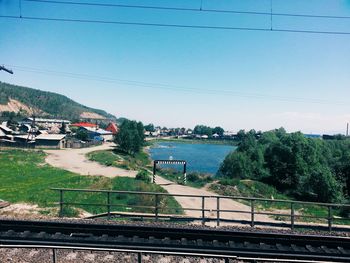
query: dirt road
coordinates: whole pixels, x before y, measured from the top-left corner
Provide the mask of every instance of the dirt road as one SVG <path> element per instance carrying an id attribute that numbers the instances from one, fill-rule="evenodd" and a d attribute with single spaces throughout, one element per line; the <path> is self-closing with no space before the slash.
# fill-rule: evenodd
<path id="1" fill-rule="evenodd" d="M 114 145 L 110 143 L 107 143 L 100 146 L 78 149 L 51 150 L 44 150 L 48 154 L 46 158 L 46 162 L 52 166 L 60 168 L 76 173 L 83 175 L 99 175 L 109 177 L 123 176 L 126 177 L 135 177 L 138 172 L 118 168 L 116 167 L 110 167 L 104 166 L 96 162 L 91 161 L 87 159 L 85 155 L 90 152 L 94 151 L 111 149 Z"/>
<path id="2" fill-rule="evenodd" d="M 114 167 L 107 167 L 88 160 L 85 155 L 90 152 L 100 150 L 110 149 L 114 144 L 105 144 L 100 146 L 88 148 L 80 149 L 50 150 L 45 151 L 48 155 L 46 159 L 46 162 L 55 167 L 57 167 L 84 175 L 100 175 L 108 177 L 124 176 L 135 177 L 137 171 L 130 171 Z M 217 196 L 216 194 L 204 189 L 199 189 L 187 186 L 179 185 L 172 182 L 161 177 L 157 176 L 156 183 L 161 186 L 171 194 L 200 195 L 213 196 Z M 202 202 L 201 198 L 189 197 L 175 197 L 178 203 L 184 208 L 200 209 L 202 206 Z M 227 199 L 222 199 L 220 202 L 220 209 L 229 210 L 239 210 L 248 212 L 250 211 L 250 207 L 235 201 Z M 229 212 L 219 214 L 221 218 L 241 220 L 250 220 L 250 214 Z M 205 202 L 205 209 L 214 210 L 217 208 L 217 202 L 216 198 L 208 198 Z M 201 211 L 189 211 L 185 211 L 186 215 L 191 216 L 201 217 Z M 259 221 L 271 221 L 270 217 L 263 215 L 256 215 L 255 219 Z M 216 212 L 206 212 L 206 217 L 216 218 Z"/>

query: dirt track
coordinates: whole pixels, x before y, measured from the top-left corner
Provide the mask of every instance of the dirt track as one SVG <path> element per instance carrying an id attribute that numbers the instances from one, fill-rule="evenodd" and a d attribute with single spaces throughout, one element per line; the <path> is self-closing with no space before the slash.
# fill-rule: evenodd
<path id="1" fill-rule="evenodd" d="M 114 167 L 107 167 L 87 159 L 85 155 L 90 152 L 100 150 L 110 149 L 114 144 L 105 144 L 100 146 L 88 148 L 80 149 L 50 150 L 44 151 L 49 154 L 46 159 L 46 162 L 55 167 L 57 167 L 84 175 L 99 175 L 109 177 L 124 176 L 135 177 L 137 171 L 130 171 Z M 156 183 L 161 186 L 171 194 L 203 195 L 210 196 L 217 196 L 216 194 L 204 189 L 199 189 L 187 186 L 179 185 L 172 182 L 161 177 L 157 176 Z M 250 207 L 235 201 L 227 199 L 220 200 L 220 209 L 229 210 L 240 210 L 248 212 L 250 211 Z M 176 197 L 176 199 L 183 208 L 189 208 L 200 209 L 202 205 L 201 198 L 189 197 Z M 250 220 L 250 214 L 242 213 L 221 213 L 220 217 L 222 218 L 242 220 Z M 217 202 L 216 198 L 208 198 L 205 202 L 205 209 L 214 210 L 217 208 Z M 272 219 L 264 215 L 256 215 L 254 219 L 261 221 L 271 221 Z M 185 211 L 186 215 L 200 217 L 201 215 L 201 211 Z M 216 212 L 206 212 L 206 217 L 216 218 Z"/>
<path id="2" fill-rule="evenodd" d="M 91 161 L 87 159 L 85 155 L 90 152 L 94 151 L 111 149 L 114 145 L 110 143 L 107 143 L 100 146 L 78 149 L 51 150 L 44 150 L 47 154 L 46 162 L 52 166 L 57 167 L 76 173 L 83 175 L 99 175 L 109 177 L 123 176 L 124 177 L 135 177 L 137 172 L 135 171 L 131 171 L 114 167 L 110 167 L 104 166 L 96 162 Z"/>

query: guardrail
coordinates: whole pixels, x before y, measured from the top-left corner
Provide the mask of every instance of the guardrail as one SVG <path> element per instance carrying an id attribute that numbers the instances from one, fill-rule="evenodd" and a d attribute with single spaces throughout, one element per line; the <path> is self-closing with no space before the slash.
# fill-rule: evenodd
<path id="1" fill-rule="evenodd" d="M 234 223 L 247 224 L 253 227 L 257 225 L 265 225 L 272 226 L 287 227 L 293 230 L 297 227 L 300 228 L 316 228 L 325 229 L 329 231 L 335 230 L 350 231 L 350 217 L 335 216 L 334 213 L 339 211 L 339 209 L 348 209 L 350 212 L 350 205 L 331 203 L 307 202 L 288 200 L 256 198 L 250 197 L 213 195 L 197 195 L 175 194 L 156 192 L 128 191 L 100 190 L 80 189 L 53 188 L 50 190 L 59 191 L 59 217 L 64 216 L 64 209 L 69 206 L 92 207 L 105 207 L 105 212 L 98 215 L 110 218 L 113 216 L 126 217 L 153 218 L 157 220 L 164 218 L 175 220 L 192 221 L 201 221 L 203 225 L 208 222 L 216 222 L 217 227 L 222 223 Z M 163 207 L 165 198 L 172 198 L 179 201 L 182 198 L 189 198 L 201 206 L 197 208 L 189 207 L 181 207 L 186 215 L 164 213 L 164 211 L 174 210 L 178 210 L 178 207 Z M 104 195 L 105 202 L 101 203 L 85 203 L 73 202 L 65 200 L 65 194 L 72 192 L 82 194 L 100 194 Z M 142 196 L 148 197 L 147 202 L 136 205 L 121 204 L 117 204 L 112 201 L 123 195 Z M 227 209 L 227 200 L 232 200 L 246 204 L 245 210 Z M 134 213 L 119 213 L 128 210 Z M 222 204 L 225 204 L 226 208 L 222 209 Z M 149 212 L 139 214 L 134 212 Z M 239 218 L 234 215 L 240 214 Z M 314 214 L 310 210 L 315 210 Z"/>

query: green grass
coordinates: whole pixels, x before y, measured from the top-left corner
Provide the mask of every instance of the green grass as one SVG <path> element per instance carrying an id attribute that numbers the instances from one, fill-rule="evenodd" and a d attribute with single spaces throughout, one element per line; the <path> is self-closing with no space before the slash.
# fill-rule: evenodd
<path id="1" fill-rule="evenodd" d="M 113 166 L 129 170 L 138 170 L 142 169 L 146 167 L 150 167 L 151 160 L 146 152 L 141 151 L 133 156 L 117 150 L 117 149 L 113 150 L 109 150 L 95 151 L 86 155 L 90 160 L 95 161 L 103 165 L 109 166 Z"/>
<path id="2" fill-rule="evenodd" d="M 195 172 L 191 173 L 187 173 L 187 180 L 186 185 L 197 188 L 201 188 L 205 186 L 208 183 L 212 182 L 212 176 L 209 174 L 203 174 Z M 179 184 L 183 184 L 183 173 L 176 171 L 178 170 L 170 169 L 159 169 L 158 167 L 157 171 L 157 175 L 159 175 L 171 181 L 175 182 Z"/>
<path id="3" fill-rule="evenodd" d="M 0 199 L 6 200 L 12 203 L 24 202 L 26 203 L 37 204 L 41 207 L 54 207 L 59 198 L 58 192 L 50 190 L 50 188 L 68 188 L 101 189 L 156 192 L 165 192 L 165 190 L 159 186 L 147 183 L 141 180 L 137 180 L 132 178 L 118 177 L 112 179 L 99 176 L 82 176 L 63 170 L 52 167 L 44 163 L 45 154 L 41 151 L 27 150 L 0 149 Z M 113 194 L 111 197 L 111 203 L 117 206 L 112 210 L 126 211 L 151 212 L 152 209 L 132 206 L 154 206 L 154 196 L 130 195 L 121 195 Z M 106 194 L 76 193 L 67 193 L 64 194 L 64 202 L 87 203 L 106 203 Z M 161 198 L 160 213 L 182 213 L 182 210 L 177 202 L 171 197 Z M 77 206 L 91 213 L 97 213 L 106 212 L 106 206 Z M 65 209 L 68 215 L 76 215 L 76 211 L 70 206 L 66 206 Z"/>
<path id="4" fill-rule="evenodd" d="M 248 180 L 231 179 L 223 178 L 217 183 L 211 185 L 210 189 L 218 194 L 225 195 L 247 197 L 253 197 L 265 199 L 270 199 L 270 201 L 255 201 L 256 211 L 271 211 L 281 210 L 277 213 L 290 214 L 291 203 L 272 201 L 277 199 L 282 200 L 295 200 L 291 197 L 280 193 L 273 187 L 258 181 Z M 311 204 L 302 204 L 296 203 L 294 206 L 295 214 L 301 216 L 296 219 L 296 221 L 311 222 L 321 222 L 326 223 L 326 219 L 308 218 L 304 216 L 322 217 L 327 218 L 328 214 L 328 207 Z M 333 214 L 335 217 L 334 222 L 340 224 L 350 224 L 350 218 L 339 219 L 341 210 L 337 209 L 334 209 Z M 290 220 L 290 217 L 282 216 L 276 217 L 274 219 L 281 219 Z M 244 199 L 238 201 L 248 205 L 251 203 Z"/>

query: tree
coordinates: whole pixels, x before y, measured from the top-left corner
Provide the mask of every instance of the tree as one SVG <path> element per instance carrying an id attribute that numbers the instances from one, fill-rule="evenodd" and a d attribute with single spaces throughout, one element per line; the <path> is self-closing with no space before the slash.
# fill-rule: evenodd
<path id="1" fill-rule="evenodd" d="M 153 124 L 149 124 L 145 126 L 144 125 L 144 129 L 149 132 L 154 132 L 155 130 L 154 125 Z"/>
<path id="2" fill-rule="evenodd" d="M 60 128 L 60 133 L 62 134 L 66 134 L 67 131 L 66 126 L 66 125 L 63 121 Z"/>
<path id="3" fill-rule="evenodd" d="M 217 134 L 221 137 L 222 137 L 224 133 L 224 129 L 221 127 L 218 126 L 216 127 L 212 130 L 212 133 Z"/>
<path id="4" fill-rule="evenodd" d="M 223 176 L 234 178 L 258 180 L 275 186 L 279 191 L 299 199 L 326 202 L 337 202 L 342 201 L 344 196 L 350 196 L 350 140 L 325 140 L 306 138 L 302 133 L 298 132 L 288 134 L 282 127 L 275 130 L 262 133 L 256 132 L 252 130 L 248 132 L 241 131 L 237 134 L 238 146 L 237 150 L 229 154 L 225 159 L 220 167 L 220 171 Z"/>
<path id="5" fill-rule="evenodd" d="M 142 123 L 140 122 L 132 121 L 128 120 L 124 120 L 122 124 L 119 126 L 119 130 L 116 136 L 115 137 L 115 142 L 118 146 L 119 149 L 129 154 L 135 155 L 134 154 L 138 152 L 139 152 L 144 142 L 144 127 Z"/>
<path id="6" fill-rule="evenodd" d="M 82 130 L 78 130 L 76 134 L 76 138 L 82 141 L 87 141 L 88 139 L 88 133 L 86 131 Z"/>
<path id="7" fill-rule="evenodd" d="M 213 133 L 212 128 L 208 127 L 210 126 L 200 125 L 196 125 L 198 126 L 195 126 L 194 130 L 194 134 L 200 135 L 204 135 L 211 136 Z"/>

